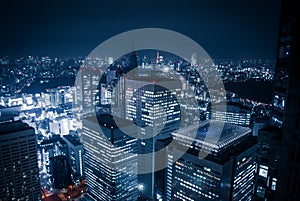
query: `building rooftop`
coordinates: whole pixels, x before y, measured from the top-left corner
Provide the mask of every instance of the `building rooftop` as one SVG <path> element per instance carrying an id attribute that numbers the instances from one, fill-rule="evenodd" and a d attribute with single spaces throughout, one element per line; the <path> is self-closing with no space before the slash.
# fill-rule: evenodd
<path id="1" fill-rule="evenodd" d="M 220 154 L 216 155 L 212 154 L 207 155 L 204 160 L 208 160 L 222 165 L 229 161 L 233 156 L 237 156 L 243 153 L 244 152 L 257 144 L 257 138 L 258 137 L 249 135 L 241 141 L 237 141 L 230 149 L 223 150 L 225 151 Z M 197 150 L 192 148 L 186 152 L 195 156 L 199 156 L 199 150 Z"/>
<path id="2" fill-rule="evenodd" d="M 218 103 L 214 105 L 216 109 L 216 111 L 224 111 L 225 108 L 226 110 L 227 112 L 240 113 L 249 113 L 251 112 L 251 108 L 248 107 L 240 103 L 233 102 L 229 102 L 223 103 L 225 102 L 221 102 L 219 103 Z M 225 106 L 227 107 L 224 108 L 224 106 Z"/>
<path id="3" fill-rule="evenodd" d="M 58 135 L 53 135 L 51 138 L 43 140 L 41 143 L 41 145 L 46 145 L 58 142 L 59 141 L 61 141 L 61 137 Z M 65 143 L 64 141 L 63 143 Z"/>
<path id="4" fill-rule="evenodd" d="M 70 135 L 64 135 L 66 136 L 62 136 L 72 144 L 75 146 L 77 146 L 82 145 L 79 140 L 77 140 L 74 136 Z"/>
<path id="5" fill-rule="evenodd" d="M 218 121 L 209 120 L 204 122 L 199 125 L 192 125 L 182 129 L 176 132 L 172 133 L 172 136 L 177 140 L 185 142 L 189 142 L 193 141 L 193 144 L 196 149 L 200 149 L 203 148 L 214 153 L 217 153 L 229 146 L 240 138 L 250 135 L 252 129 L 236 125 L 227 123 L 218 122 Z M 192 136 L 190 135 L 196 132 L 196 136 Z"/>
<path id="6" fill-rule="evenodd" d="M 30 127 L 26 124 L 21 121 L 14 121 L 16 122 L 12 122 L 4 123 L 0 124 L 0 135 L 11 133 L 24 130 L 32 129 L 34 129 Z"/>
<path id="7" fill-rule="evenodd" d="M 100 125 L 101 126 L 108 127 L 106 128 L 116 129 L 120 127 L 122 128 L 123 127 L 131 126 L 132 124 L 132 122 L 131 121 L 107 114 L 100 114 L 102 115 L 97 115 L 96 118 L 94 116 L 88 117 L 85 119 L 88 121 L 96 123 Z"/>

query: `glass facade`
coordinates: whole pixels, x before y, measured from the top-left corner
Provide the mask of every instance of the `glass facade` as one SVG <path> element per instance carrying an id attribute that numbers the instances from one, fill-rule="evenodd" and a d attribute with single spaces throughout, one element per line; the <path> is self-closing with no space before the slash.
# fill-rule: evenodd
<path id="1" fill-rule="evenodd" d="M 110 115 L 99 115 L 98 119 L 89 118 L 84 120 L 84 125 L 82 135 L 82 140 L 86 151 L 85 154 L 85 172 L 87 183 L 87 187 L 88 197 L 93 200 L 113 201 L 124 200 L 137 200 L 137 161 L 136 146 L 137 140 L 123 133 L 113 120 Z M 129 122 L 124 120 L 120 120 L 125 124 Z M 122 129 L 126 129 L 126 124 Z"/>
<path id="2" fill-rule="evenodd" d="M 253 182 L 255 166 L 256 137 L 250 136 L 251 130 L 248 128 L 229 124 L 225 124 L 219 141 L 216 145 L 219 149 L 208 148 L 213 146 L 208 146 L 210 142 L 204 142 L 204 138 L 201 137 L 205 131 L 207 136 L 207 129 L 205 129 L 209 122 L 207 122 L 199 128 L 196 141 L 182 157 L 178 160 L 174 162 L 174 156 L 183 152 L 178 147 L 174 147 L 169 151 L 168 156 L 167 183 L 167 200 L 193 200 L 197 201 L 206 200 L 251 200 L 251 196 L 253 188 Z M 181 145 L 185 146 L 190 139 L 186 137 L 187 133 L 177 133 L 175 132 L 171 134 Z M 200 150 L 210 152 L 206 158 L 199 158 Z M 212 131 L 209 135 L 214 135 Z M 232 138 L 234 136 L 237 138 Z"/>
<path id="3" fill-rule="evenodd" d="M 206 116 L 207 118 L 208 119 L 234 124 L 242 126 L 248 126 L 250 125 L 251 113 L 251 108 L 249 108 L 241 104 L 228 102 L 226 105 L 220 104 L 215 105 L 216 109 L 215 111 L 208 111 Z"/>
<path id="4" fill-rule="evenodd" d="M 168 181 L 173 183 L 170 185 L 171 189 L 168 189 L 167 193 L 168 197 L 168 200 L 220 200 L 220 194 L 221 170 L 215 170 L 205 166 L 204 164 L 199 163 L 195 157 L 191 160 L 187 158 L 191 157 L 187 155 L 176 161 L 173 167 L 171 175 L 168 175 Z"/>
<path id="5" fill-rule="evenodd" d="M 138 153 L 140 154 L 138 164 L 138 171 L 144 173 L 138 175 L 138 183 L 144 187 L 140 190 L 140 194 L 147 199 L 153 199 L 166 196 L 164 194 L 166 186 L 160 182 L 166 173 L 165 170 L 161 170 L 155 173 L 156 162 L 167 161 L 167 155 L 163 156 L 164 158 L 156 159 L 150 155 L 146 155 L 149 153 L 153 153 L 168 145 L 168 143 L 162 145 L 158 141 L 167 141 L 171 133 L 179 128 L 181 117 L 179 103 L 177 99 L 178 95 L 181 91 L 181 85 L 171 79 L 159 78 L 154 76 L 153 80 L 146 76 L 146 78 L 135 76 L 125 78 L 126 95 L 125 93 L 126 107 L 126 119 L 132 121 L 137 125 L 138 145 Z M 162 86 L 167 83 L 169 87 L 168 89 Z"/>
<path id="6" fill-rule="evenodd" d="M 41 198 L 40 182 L 39 177 L 37 155 L 37 148 L 35 134 L 34 129 L 29 127 L 25 124 L 21 122 L 14 122 L 10 123 L 4 123 L 0 124 L 0 145 L 1 149 L 0 154 L 0 199 L 7 200 L 24 200 L 29 201 L 36 200 L 40 200 Z"/>
<path id="7" fill-rule="evenodd" d="M 232 200 L 241 201 L 250 201 L 251 199 L 254 181 L 254 175 L 256 164 L 255 151 L 256 145 L 255 148 L 246 151 L 241 155 L 236 158 L 235 163 L 234 179 L 233 183 L 233 187 Z"/>
<path id="8" fill-rule="evenodd" d="M 69 155 L 68 157 L 71 170 L 72 177 L 75 182 L 79 177 L 84 175 L 84 171 L 83 152 L 83 147 L 82 142 L 81 144 L 78 138 L 77 140 L 74 136 L 68 135 L 67 135 L 63 137 L 63 140 L 67 143 L 68 147 L 68 151 Z"/>
<path id="9" fill-rule="evenodd" d="M 223 121 L 229 123 L 245 126 L 249 126 L 250 122 L 250 118 L 251 118 L 250 112 L 248 113 L 240 113 L 228 112 L 216 111 L 211 114 L 212 115 L 211 118 L 212 120 Z"/>
<path id="10" fill-rule="evenodd" d="M 78 74 L 76 82 L 77 82 L 76 91 L 76 95 L 75 106 L 79 105 L 84 114 L 87 114 L 95 111 L 95 106 L 99 105 L 100 101 L 99 87 L 100 75 L 99 71 L 101 71 L 102 70 L 98 67 L 93 68 L 89 67 L 82 67 Z"/>

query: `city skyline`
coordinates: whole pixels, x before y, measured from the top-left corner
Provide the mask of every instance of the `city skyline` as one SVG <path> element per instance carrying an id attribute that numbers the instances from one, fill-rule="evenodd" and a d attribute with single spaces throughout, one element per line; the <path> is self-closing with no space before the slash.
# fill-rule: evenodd
<path id="1" fill-rule="evenodd" d="M 92 115 L 94 110 L 106 114 L 115 113 L 111 123 L 108 116 L 101 119 L 103 126 L 108 128 L 107 139 L 116 139 L 120 145 L 127 144 L 124 148 L 124 154 L 130 141 L 127 137 L 120 141 L 113 122 L 117 120 L 115 116 L 120 116 L 124 118 L 124 114 L 131 124 L 133 120 L 141 129 L 137 131 L 139 138 L 134 138 L 138 144 L 137 149 L 142 153 L 148 150 L 162 151 L 159 158 L 167 155 L 167 150 L 170 150 L 174 143 L 168 143 L 173 140 L 166 136 L 160 136 L 141 141 L 140 137 L 146 134 L 151 136 L 157 134 L 143 129 L 143 125 L 154 125 L 153 130 L 160 130 L 161 123 L 170 121 L 170 125 L 164 125 L 162 132 L 166 135 L 177 129 L 176 123 L 172 124 L 173 120 L 180 120 L 183 125 L 196 123 L 200 120 L 214 118 L 221 122 L 247 125 L 246 115 L 254 115 L 250 108 L 261 103 L 237 98 L 235 94 L 227 93 L 228 101 L 233 103 L 231 113 L 223 114 L 222 109 L 226 103 L 221 103 L 216 108 L 218 113 L 211 113 L 209 103 L 215 101 L 220 101 L 207 92 L 207 88 L 203 84 L 203 78 L 195 69 L 203 67 L 195 55 L 191 55 L 190 63 L 184 60 L 171 62 L 166 53 L 152 50 L 151 57 L 139 61 L 135 52 L 124 56 L 124 64 L 118 60 L 114 63 L 112 58 L 87 58 L 85 62 L 97 65 L 81 68 L 78 75 L 79 82 L 75 85 L 55 87 L 33 93 L 24 93 L 1 96 L 1 121 L 12 121 L 5 119 L 10 109 L 18 110 L 12 118 L 21 120 L 34 128 L 37 139 L 37 150 L 40 181 L 44 200 L 54 196 L 75 197 L 82 194 L 91 195 L 95 201 L 103 196 L 112 197 L 123 197 L 119 194 L 113 192 L 124 192 L 117 183 L 126 181 L 126 179 L 116 180 L 114 176 L 119 174 L 110 172 L 110 166 L 102 166 L 102 162 L 96 159 L 103 158 L 109 161 L 109 154 L 115 155 L 114 148 L 110 149 L 110 144 L 98 136 L 96 142 L 97 130 L 93 131 L 86 123 L 80 125 L 81 120 L 87 116 Z M 132 177 L 129 187 L 133 192 L 127 195 L 147 200 L 149 198 L 163 200 L 167 199 L 167 185 L 173 184 L 164 179 L 168 169 L 159 166 L 167 166 L 166 161 L 154 162 L 157 169 L 155 173 Z M 35 79 L 41 75 L 41 79 L 35 80 L 40 84 L 54 81 L 50 78 L 56 74 L 60 61 L 53 58 L 45 57 L 40 60 L 33 57 L 29 57 L 22 60 L 3 60 L 2 65 L 10 67 L 16 62 L 31 68 L 28 72 L 22 68 L 17 70 L 15 75 L 21 74 L 31 79 Z M 247 67 L 248 63 L 240 62 L 246 66 L 241 65 L 234 71 L 230 71 L 232 62 L 225 64 L 218 64 L 220 75 L 223 75 L 224 80 L 233 81 L 237 78 L 242 82 L 246 80 L 261 80 L 270 79 L 268 65 L 261 61 L 253 61 L 259 71 Z M 100 78 L 96 72 L 106 66 L 106 62 L 112 64 L 107 72 Z M 61 75 L 70 75 L 75 76 L 73 69 L 66 65 Z M 133 164 L 134 160 L 125 163 L 125 154 L 120 159 L 125 167 Z M 107 153 L 98 157 L 97 153 L 103 153 L 98 145 L 107 147 Z M 194 107 L 190 98 L 195 92 L 197 103 Z M 92 87 L 99 79 L 101 89 Z M 122 101 L 126 101 L 126 110 L 122 113 Z M 240 114 L 239 108 L 245 108 L 245 115 Z M 118 110 L 110 110 L 112 103 Z M 101 171 L 105 172 L 105 176 L 99 177 Z M 213 69 L 202 69 L 208 73 Z M 177 100 L 180 104 L 181 112 L 177 111 L 179 106 Z M 147 171 L 138 167 L 139 172 Z M 197 110 L 201 112 L 197 118 Z M 98 185 L 102 186 L 103 194 Z M 177 86 L 172 83 L 178 81 Z M 169 87 L 165 89 L 159 85 Z M 141 87 L 146 80 L 146 85 Z M 112 184 L 106 185 L 111 180 Z M 182 190 L 179 185 L 177 190 Z M 175 86 L 175 90 L 169 88 Z M 114 164 L 112 168 L 118 168 Z M 219 189 L 217 194 L 221 196 Z M 134 126 L 131 131 L 135 132 Z M 143 151 L 144 145 L 147 149 Z M 67 191 L 63 190 L 64 185 Z M 151 58 L 156 54 L 156 58 Z M 97 123 L 93 126 L 97 128 Z M 152 178 L 150 183 L 148 178 Z M 183 80 L 179 81 L 181 76 Z M 83 173 L 80 169 L 84 169 Z"/>
<path id="2" fill-rule="evenodd" d="M 0 186 L 0 201 L 18 200 L 59 201 L 121 201 L 125 200 L 150 201 L 205 201 L 210 200 L 221 201 L 293 201 L 299 199 L 300 168 L 300 93 L 297 85 L 300 75 L 297 43 L 299 38 L 297 27 L 295 2 L 291 0 L 261 1 L 256 0 L 250 1 L 205 2 L 201 0 L 186 2 L 142 2 L 134 0 L 129 2 L 67 1 L 19 2 L 13 1 L 4 3 L 5 11 L 0 15 L 6 18 L 0 22 L 6 28 L 0 41 L 0 90 L 0 176 L 3 181 Z"/>

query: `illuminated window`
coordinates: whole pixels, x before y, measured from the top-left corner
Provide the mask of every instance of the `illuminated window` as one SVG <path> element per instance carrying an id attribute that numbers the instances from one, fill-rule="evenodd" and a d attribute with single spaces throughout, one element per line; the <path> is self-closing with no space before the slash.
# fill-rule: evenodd
<path id="1" fill-rule="evenodd" d="M 285 101 L 284 97 L 278 96 L 280 95 L 275 95 L 274 98 L 274 102 L 273 100 L 274 106 L 278 107 L 282 109 L 284 109 L 285 105 Z"/>
<path id="2" fill-rule="evenodd" d="M 267 178 L 268 172 L 268 167 L 263 165 L 260 165 L 259 171 L 259 175 L 263 177 Z"/>
<path id="3" fill-rule="evenodd" d="M 272 179 L 271 188 L 272 190 L 276 190 L 276 187 L 277 179 L 275 178 Z"/>
<path id="4" fill-rule="evenodd" d="M 264 197 L 265 191 L 265 189 L 263 187 L 259 186 L 258 185 L 256 192 L 257 196 L 262 197 Z"/>

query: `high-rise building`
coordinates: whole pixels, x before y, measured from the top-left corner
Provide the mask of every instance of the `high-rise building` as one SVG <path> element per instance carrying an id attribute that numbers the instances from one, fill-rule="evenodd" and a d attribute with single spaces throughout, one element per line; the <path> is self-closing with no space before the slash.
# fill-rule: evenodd
<path id="1" fill-rule="evenodd" d="M 297 83 L 300 76 L 298 55 L 299 55 L 299 40 L 299 21 L 296 21 L 297 9 L 296 2 L 291 0 L 283 0 L 281 4 L 281 13 L 275 73 L 274 79 L 273 98 L 273 106 L 271 126 L 264 129 L 259 132 L 258 137 L 259 141 L 257 154 L 258 156 L 254 195 L 254 200 L 299 200 L 300 178 L 299 170 L 300 160 L 300 139 L 299 135 L 300 121 L 300 91 Z"/>
<path id="2" fill-rule="evenodd" d="M 87 195 L 89 199 L 94 200 L 112 201 L 137 200 L 138 191 L 137 186 L 137 150 L 136 146 L 137 138 L 131 137 L 130 133 L 131 131 L 132 136 L 136 135 L 136 129 L 134 129 L 129 121 L 108 115 L 100 115 L 96 117 L 91 117 L 84 119 L 82 135 L 82 139 L 85 151 L 85 172 L 87 184 Z M 124 130 L 128 131 L 125 133 L 122 131 Z"/>
<path id="3" fill-rule="evenodd" d="M 51 157 L 49 158 L 50 162 L 50 172 L 52 175 L 51 180 L 52 178 L 53 187 L 56 189 L 60 189 L 67 188 L 67 186 L 72 184 L 71 174 L 71 170 L 69 162 L 66 156 L 62 155 L 58 155 L 60 156 Z"/>
<path id="4" fill-rule="evenodd" d="M 129 58 L 129 62 L 128 69 L 129 71 L 137 67 L 138 67 L 138 65 L 137 56 L 135 51 L 132 51 L 130 54 Z"/>
<path id="5" fill-rule="evenodd" d="M 50 174 L 50 162 L 49 158 L 52 157 L 59 155 L 60 155 L 59 151 L 56 147 L 56 145 L 60 137 L 55 135 L 55 136 L 49 139 L 45 140 L 42 141 L 39 145 L 39 147 L 41 155 L 41 159 L 43 171 L 44 172 L 48 174 Z M 41 183 L 43 184 L 43 179 Z"/>
<path id="6" fill-rule="evenodd" d="M 192 144 L 186 152 L 179 146 L 175 146 L 171 148 L 168 154 L 167 187 L 167 200 L 195 200 L 199 201 L 214 200 L 222 200 L 226 201 L 233 200 L 251 200 L 255 164 L 256 137 L 250 135 L 251 129 L 231 124 L 225 123 L 222 132 L 218 134 L 223 125 L 219 122 L 209 121 L 203 121 L 200 126 L 194 125 L 185 128 L 176 132 L 172 133 L 174 140 L 178 141 L 178 144 L 184 147 L 192 143 L 189 141 L 193 140 Z M 198 131 L 195 139 L 189 138 L 189 134 L 194 130 Z M 178 160 L 174 161 L 175 155 L 182 155 Z M 205 158 L 200 157 L 202 152 L 208 154 Z M 219 135 L 220 139 L 213 139 Z"/>
<path id="7" fill-rule="evenodd" d="M 28 201 L 41 199 L 41 194 L 39 176 L 37 156 L 37 150 L 36 139 L 34 129 L 25 124 L 20 121 L 13 122 L 0 124 L 0 143 L 1 147 L 0 156 L 0 200 L 28 200 Z"/>
<path id="8" fill-rule="evenodd" d="M 216 110 L 209 112 L 208 111 L 207 119 L 210 119 L 238 125 L 243 126 L 248 126 L 250 125 L 251 113 L 251 108 L 246 107 L 241 104 L 232 103 L 228 103 L 224 104 L 225 103 L 220 103 L 215 105 Z"/>
<path id="9" fill-rule="evenodd" d="M 182 90 L 182 84 L 177 82 L 175 79 L 159 77 L 160 70 L 158 71 L 151 69 L 140 74 L 140 71 L 127 75 L 125 79 L 125 93 L 126 109 L 125 114 L 127 119 L 134 122 L 137 126 L 138 146 L 139 159 L 138 164 L 138 179 L 140 192 L 141 196 L 147 199 L 153 200 L 156 198 L 156 194 L 160 194 L 164 192 L 164 190 L 158 188 L 165 188 L 164 185 L 157 185 L 155 175 L 162 175 L 160 174 L 155 174 L 156 168 L 157 167 L 156 162 L 161 163 L 161 161 L 167 160 L 167 155 L 163 156 L 166 158 L 155 159 L 154 155 L 149 155 L 149 153 L 153 153 L 159 150 L 158 140 L 162 141 L 167 140 L 172 132 L 179 128 L 181 119 L 179 103 L 177 99 Z M 157 179 L 162 179 L 161 176 Z"/>
<path id="10" fill-rule="evenodd" d="M 40 172 L 40 182 L 43 189 L 52 191 L 51 190 L 55 187 L 53 181 L 53 179 L 59 172 L 55 170 L 57 172 L 53 172 L 53 168 L 59 167 L 59 164 L 54 167 L 52 162 L 51 164 L 51 158 L 54 158 L 58 156 L 64 156 L 68 157 L 69 155 L 68 147 L 66 142 L 58 135 L 54 135 L 48 139 L 45 139 L 39 143 L 38 147 L 39 149 L 38 153 L 38 157 L 40 157 L 41 161 L 41 166 L 39 170 Z M 57 160 L 53 163 L 58 163 Z M 47 179 L 52 177 L 52 180 Z M 62 182 L 57 182 L 60 183 Z M 57 187 L 59 186 L 58 184 Z"/>
<path id="11" fill-rule="evenodd" d="M 76 92 L 77 104 L 79 105 L 79 109 L 84 113 L 82 114 L 88 114 L 95 111 L 95 106 L 99 105 L 100 98 L 99 89 L 100 74 L 101 68 L 83 66 L 78 73 L 76 83 Z"/>
<path id="12" fill-rule="evenodd" d="M 68 155 L 68 148 L 66 142 L 62 140 L 62 138 L 58 135 L 53 135 L 51 138 L 43 140 L 39 145 L 38 147 L 40 150 L 43 168 L 43 171 L 49 174 L 50 174 L 50 157 L 53 157 L 61 155 Z"/>
<path id="13" fill-rule="evenodd" d="M 114 93 L 112 93 L 112 99 L 111 97 L 112 103 L 112 107 L 111 114 L 115 116 L 117 116 L 121 118 L 125 118 L 125 93 L 126 95 L 125 88 L 125 82 L 124 75 L 120 75 L 117 80 L 117 82 L 113 90 L 114 90 Z"/>
<path id="14" fill-rule="evenodd" d="M 67 143 L 68 149 L 68 157 L 71 170 L 72 179 L 76 181 L 79 177 L 84 175 L 84 165 L 83 156 L 84 154 L 83 149 L 83 145 L 80 141 L 80 140 L 71 135 L 65 135 L 64 137 L 63 135 L 63 140 Z"/>

